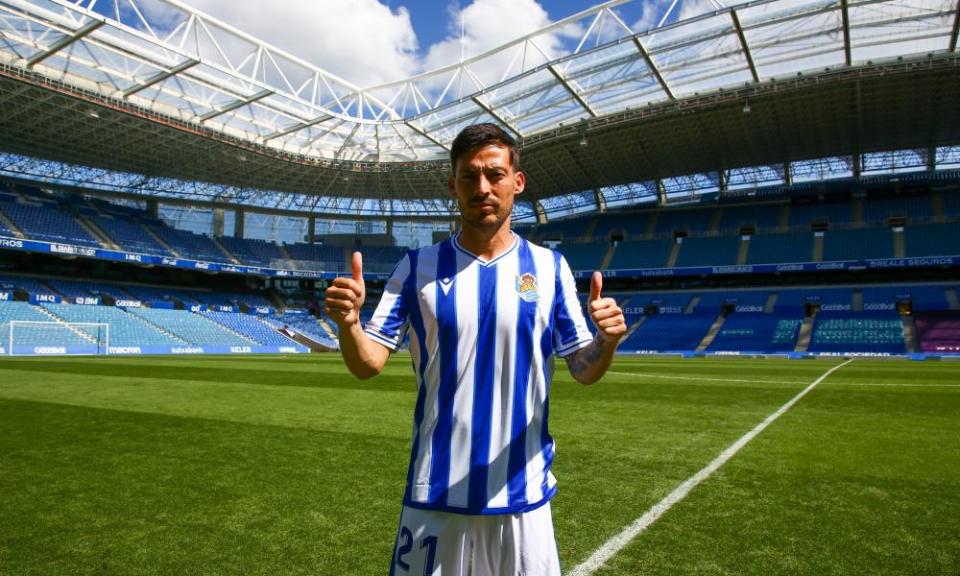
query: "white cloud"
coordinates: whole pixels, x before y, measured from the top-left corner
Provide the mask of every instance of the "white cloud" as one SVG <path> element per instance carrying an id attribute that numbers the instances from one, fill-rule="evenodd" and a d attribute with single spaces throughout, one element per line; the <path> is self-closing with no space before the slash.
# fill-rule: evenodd
<path id="1" fill-rule="evenodd" d="M 417 38 L 406 8 L 391 9 L 376 0 L 287 0 L 276 2 L 237 2 L 233 0 L 190 0 L 190 5 L 250 35 L 362 87 L 404 78 L 416 73 L 420 68 Z"/>
<path id="2" fill-rule="evenodd" d="M 450 12 L 449 37 L 430 46 L 424 61 L 424 70 L 430 70 L 459 62 L 461 58 L 468 59 L 532 33 L 551 24 L 550 16 L 536 0 L 476 0 L 459 11 L 454 4 Z M 513 58 L 512 51 L 470 68 L 487 84 L 498 82 Z M 577 31 L 572 29 L 539 36 L 536 40 L 537 45 L 550 59 L 564 53 L 563 38 Z M 527 51 L 527 68 L 542 62 L 543 58 L 533 48 Z M 464 34 L 461 39 L 461 20 Z"/>

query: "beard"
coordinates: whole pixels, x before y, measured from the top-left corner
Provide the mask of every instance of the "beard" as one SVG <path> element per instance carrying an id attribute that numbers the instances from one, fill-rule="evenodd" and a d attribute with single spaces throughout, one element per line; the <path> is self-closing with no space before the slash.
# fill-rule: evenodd
<path id="1" fill-rule="evenodd" d="M 495 231 L 501 228 L 510 218 L 512 206 L 506 206 L 501 202 L 489 205 L 492 210 L 480 206 L 476 206 L 468 203 L 465 207 L 462 203 L 458 203 L 464 227 L 469 227 L 477 230 L 486 231 Z"/>

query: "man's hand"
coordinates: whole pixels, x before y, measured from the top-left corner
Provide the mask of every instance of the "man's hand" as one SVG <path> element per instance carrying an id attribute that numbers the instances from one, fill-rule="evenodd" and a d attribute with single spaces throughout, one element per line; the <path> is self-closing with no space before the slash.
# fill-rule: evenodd
<path id="1" fill-rule="evenodd" d="M 365 285 L 362 274 L 362 256 L 360 252 L 353 252 L 351 262 L 352 277 L 336 277 L 326 291 L 326 302 L 325 311 L 338 325 L 342 329 L 347 328 L 360 323 L 359 312 L 365 301 Z"/>
<path id="2" fill-rule="evenodd" d="M 602 275 L 598 270 L 592 274 L 590 293 L 587 304 L 589 314 L 597 330 L 597 336 L 608 342 L 617 343 L 626 332 L 627 328 L 622 311 L 614 299 L 601 297 L 602 285 Z"/>

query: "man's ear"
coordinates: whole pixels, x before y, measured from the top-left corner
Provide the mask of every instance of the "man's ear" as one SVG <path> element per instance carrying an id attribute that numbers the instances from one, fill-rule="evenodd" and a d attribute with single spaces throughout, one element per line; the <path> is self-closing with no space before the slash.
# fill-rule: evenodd
<path id="1" fill-rule="evenodd" d="M 515 194 L 520 194 L 524 191 L 525 187 L 525 182 L 526 178 L 524 173 L 520 171 L 515 173 Z"/>
<path id="2" fill-rule="evenodd" d="M 450 175 L 448 179 L 448 192 L 450 196 L 456 198 L 455 175 Z"/>

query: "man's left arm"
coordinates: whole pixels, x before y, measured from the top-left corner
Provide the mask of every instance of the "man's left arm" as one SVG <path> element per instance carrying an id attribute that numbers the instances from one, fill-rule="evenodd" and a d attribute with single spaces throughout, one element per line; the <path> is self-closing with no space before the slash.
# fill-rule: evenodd
<path id="1" fill-rule="evenodd" d="M 590 317 L 596 328 L 596 335 L 590 344 L 565 357 L 571 375 L 579 382 L 588 385 L 594 383 L 604 375 L 611 363 L 620 340 L 626 334 L 627 328 L 622 311 L 614 299 L 601 297 L 602 283 L 602 275 L 595 271 L 591 279 L 591 288 L 587 306 Z"/>

